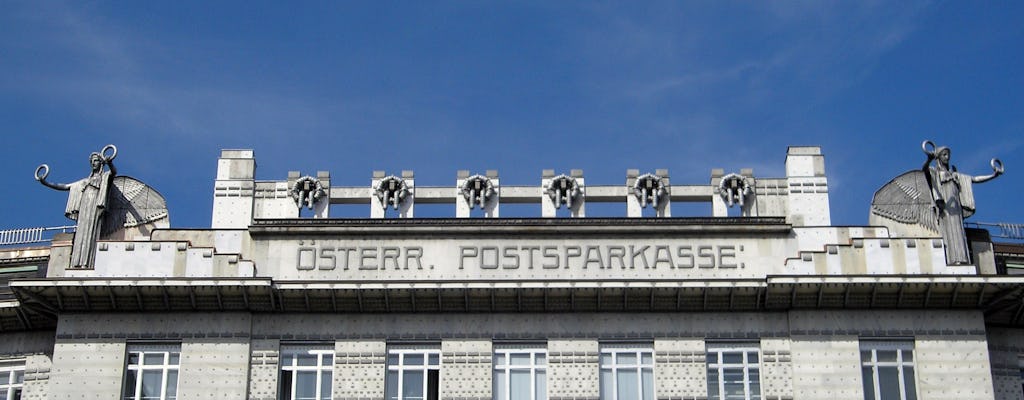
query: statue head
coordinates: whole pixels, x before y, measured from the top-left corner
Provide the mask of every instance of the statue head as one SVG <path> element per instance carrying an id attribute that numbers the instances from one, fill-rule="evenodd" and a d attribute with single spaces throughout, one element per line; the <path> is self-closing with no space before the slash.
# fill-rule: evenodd
<path id="1" fill-rule="evenodd" d="M 100 153 L 92 152 L 89 158 L 91 167 L 93 172 L 99 171 L 102 167 L 104 163 L 103 158 Z"/>
<path id="2" fill-rule="evenodd" d="M 941 164 L 948 166 L 951 156 L 951 151 L 949 147 L 941 146 L 935 149 L 936 158 L 940 161 Z"/>

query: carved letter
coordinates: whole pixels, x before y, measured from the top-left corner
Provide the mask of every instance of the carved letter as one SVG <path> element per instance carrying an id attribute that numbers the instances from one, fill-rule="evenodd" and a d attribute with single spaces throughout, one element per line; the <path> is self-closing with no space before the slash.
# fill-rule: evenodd
<path id="1" fill-rule="evenodd" d="M 705 259 L 709 262 L 707 263 L 702 262 L 698 264 L 698 268 L 715 268 L 715 256 L 713 252 L 714 249 L 713 246 L 698 246 L 698 252 L 697 257 L 702 260 Z"/>
<path id="2" fill-rule="evenodd" d="M 734 262 L 736 257 L 735 246 L 720 246 L 718 249 L 718 264 L 720 268 L 737 268 L 738 265 Z M 728 258 L 734 261 L 732 262 L 727 262 L 726 260 Z"/>
<path id="3" fill-rule="evenodd" d="M 511 263 L 507 262 L 502 264 L 502 268 L 507 269 L 518 269 L 520 264 L 520 258 L 518 252 L 518 248 L 515 246 L 503 247 L 503 258 L 506 260 L 512 260 Z"/>
<path id="4" fill-rule="evenodd" d="M 555 269 L 559 268 L 559 258 L 557 252 L 558 248 L 554 246 L 545 246 L 542 250 L 543 258 L 547 259 L 550 258 L 555 262 L 553 264 L 545 263 L 542 264 L 542 268 L 549 269 Z"/>
<path id="5" fill-rule="evenodd" d="M 654 268 L 656 269 L 661 262 L 665 262 L 670 268 L 674 268 L 675 266 L 672 259 L 671 253 L 668 246 L 655 246 L 655 253 Z"/>
<path id="6" fill-rule="evenodd" d="M 360 254 L 359 258 L 360 262 L 359 269 L 362 270 L 374 270 L 379 267 L 375 264 L 369 264 L 365 261 L 370 260 L 377 261 L 378 248 L 374 247 L 360 247 L 359 250 Z"/>
<path id="7" fill-rule="evenodd" d="M 631 258 L 630 269 L 635 269 L 635 261 L 637 257 L 640 257 L 643 263 L 645 269 L 649 269 L 649 265 L 646 257 L 645 252 L 650 246 L 644 246 L 639 249 L 639 251 L 635 250 L 634 246 L 630 244 L 630 250 Z"/>
<path id="8" fill-rule="evenodd" d="M 459 269 L 464 269 L 464 263 L 465 259 L 469 257 L 474 258 L 478 256 L 478 248 L 471 246 L 460 246 L 460 254 L 461 252 L 460 260 Z"/>
<path id="9" fill-rule="evenodd" d="M 621 269 L 626 269 L 624 258 L 626 254 L 625 246 L 612 245 L 614 246 L 608 246 L 608 257 L 607 268 L 613 268 L 612 259 L 618 259 L 619 267 Z"/>
<path id="10" fill-rule="evenodd" d="M 498 269 L 498 264 L 499 252 L 497 247 L 493 246 L 485 246 L 480 248 L 479 255 L 480 253 L 480 268 L 485 269 Z M 493 253 L 493 263 L 488 262 L 488 252 Z"/>
<path id="11" fill-rule="evenodd" d="M 311 247 L 300 247 L 298 251 L 297 270 L 310 270 L 315 269 L 316 263 L 315 257 L 316 255 L 316 249 Z"/>
<path id="12" fill-rule="evenodd" d="M 679 268 L 693 268 L 695 265 L 694 257 L 692 251 L 692 247 L 688 245 L 684 246 L 679 246 L 677 250 L 677 256 L 685 262 L 676 265 Z"/>
<path id="13" fill-rule="evenodd" d="M 567 246 L 565 249 L 565 264 L 564 268 L 569 268 L 569 258 L 579 258 L 582 254 L 582 250 L 580 246 Z"/>
<path id="14" fill-rule="evenodd" d="M 534 253 L 539 251 L 541 247 L 535 246 L 523 246 L 519 249 L 527 251 L 528 269 L 533 269 L 534 263 Z"/>
<path id="15" fill-rule="evenodd" d="M 411 247 L 406 247 L 405 262 L 404 269 L 409 269 L 410 261 L 415 261 L 416 269 L 423 270 L 421 259 L 423 252 L 422 247 L 416 246 Z"/>
<path id="16" fill-rule="evenodd" d="M 602 258 L 601 252 L 599 246 L 586 246 L 585 257 L 583 268 L 586 269 L 590 263 L 597 263 L 599 269 L 604 269 L 604 264 Z"/>
<path id="17" fill-rule="evenodd" d="M 320 260 L 318 267 L 322 270 L 332 270 L 336 268 L 336 260 L 333 248 L 324 248 L 320 250 Z"/>
<path id="18" fill-rule="evenodd" d="M 393 269 L 398 270 L 399 268 L 398 263 L 398 259 L 400 256 L 400 249 L 397 247 L 383 247 L 381 250 L 381 263 L 380 268 L 386 270 L 388 265 L 388 260 L 390 260 L 393 265 Z"/>

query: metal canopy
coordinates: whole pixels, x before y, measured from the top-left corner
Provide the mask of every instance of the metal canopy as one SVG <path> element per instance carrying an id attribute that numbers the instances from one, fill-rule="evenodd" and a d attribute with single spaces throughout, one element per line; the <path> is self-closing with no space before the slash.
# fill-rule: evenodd
<path id="1" fill-rule="evenodd" d="M 986 320 L 992 324 L 1021 325 L 1024 318 L 1024 277 L 996 276 L 773 276 L 766 279 L 730 280 L 506 281 L 382 282 L 350 282 L 273 281 L 267 278 L 224 279 L 25 279 L 11 281 L 11 287 L 19 301 L 0 306 L 0 327 L 7 330 L 31 329 L 52 324 L 58 314 L 65 312 L 125 312 L 212 311 L 364 313 L 469 312 L 686 312 L 781 311 L 797 309 L 977 309 L 986 311 Z"/>

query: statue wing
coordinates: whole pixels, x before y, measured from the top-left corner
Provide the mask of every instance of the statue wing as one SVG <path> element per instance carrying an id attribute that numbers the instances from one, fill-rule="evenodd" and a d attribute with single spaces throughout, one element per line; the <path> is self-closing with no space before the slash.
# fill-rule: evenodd
<path id="1" fill-rule="evenodd" d="M 164 197 L 151 187 L 133 178 L 126 176 L 116 176 L 112 180 L 109 190 L 107 207 L 104 219 L 102 235 L 107 235 L 122 229 L 133 227 L 169 217 Z"/>
<path id="2" fill-rule="evenodd" d="M 876 215 L 902 223 L 919 225 L 938 234 L 938 220 L 933 209 L 934 203 L 931 196 L 931 190 L 928 184 L 925 174 L 922 170 L 912 170 L 898 176 L 875 192 L 871 205 L 871 212 Z"/>

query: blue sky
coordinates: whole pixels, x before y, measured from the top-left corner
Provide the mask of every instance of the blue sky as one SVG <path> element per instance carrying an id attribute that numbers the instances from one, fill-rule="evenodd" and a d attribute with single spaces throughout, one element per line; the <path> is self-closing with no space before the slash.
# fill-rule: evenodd
<path id="1" fill-rule="evenodd" d="M 979 211 L 972 221 L 1024 223 L 1024 211 L 1018 204 L 1024 176 L 1024 2 L 815 1 L 787 2 L 295 2 L 29 2 L 0 3 L 0 124 L 6 156 L 0 162 L 8 177 L 0 211 L 0 229 L 62 225 L 65 195 L 43 187 L 31 178 L 40 162 L 51 165 L 51 181 L 69 182 L 88 174 L 88 154 L 111 142 L 119 146 L 118 169 L 157 188 L 168 199 L 173 227 L 209 227 L 216 159 L 221 148 L 250 148 L 256 151 L 258 179 L 284 179 L 288 170 L 331 170 L 334 185 L 368 185 L 372 170 L 416 170 L 417 185 L 452 185 L 457 169 L 498 169 L 504 184 L 538 184 L 542 169 L 584 169 L 589 184 L 623 183 L 626 168 L 668 168 L 675 184 L 705 184 L 711 168 L 754 168 L 757 177 L 782 177 L 786 145 L 822 145 L 830 181 L 833 224 L 866 225 L 871 194 L 895 175 L 922 165 L 921 141 L 927 139 L 953 148 L 953 161 L 963 173 L 986 174 L 990 157 L 1003 159 L 1008 174 L 975 188 Z M 707 208 L 680 208 L 676 214 L 711 215 Z"/>

